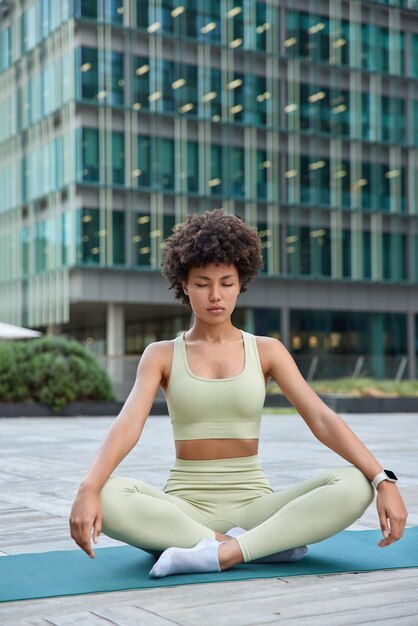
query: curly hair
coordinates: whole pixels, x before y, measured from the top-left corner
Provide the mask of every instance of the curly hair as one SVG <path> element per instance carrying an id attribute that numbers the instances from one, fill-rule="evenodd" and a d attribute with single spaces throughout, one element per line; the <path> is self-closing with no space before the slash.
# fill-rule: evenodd
<path id="1" fill-rule="evenodd" d="M 247 285 L 256 275 L 263 265 L 261 250 L 261 243 L 256 229 L 249 226 L 239 217 L 225 214 L 222 208 L 202 213 L 196 213 L 189 215 L 183 224 L 179 225 L 171 236 L 166 239 L 162 267 L 162 273 L 174 291 L 175 298 L 190 307 L 189 297 L 183 291 L 183 283 L 187 281 L 189 270 L 193 267 L 202 267 L 214 263 L 234 265 L 238 273 L 242 292 L 246 291 Z"/>

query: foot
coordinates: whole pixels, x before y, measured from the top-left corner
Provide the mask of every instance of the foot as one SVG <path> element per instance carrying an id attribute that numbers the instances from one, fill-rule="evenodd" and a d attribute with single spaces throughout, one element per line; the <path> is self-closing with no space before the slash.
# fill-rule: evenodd
<path id="1" fill-rule="evenodd" d="M 221 544 L 213 538 L 205 538 L 192 548 L 188 549 L 177 548 L 175 547 L 169 548 L 163 552 L 158 560 L 150 571 L 151 578 L 157 578 L 175 574 L 213 572 L 217 572 L 221 571 L 218 555 L 218 549 Z"/>
<path id="2" fill-rule="evenodd" d="M 307 545 L 283 551 L 281 551 L 252 561 L 250 562 L 260 564 L 271 563 L 290 562 L 297 561 L 301 559 L 307 554 L 308 550 Z M 246 530 L 239 527 L 235 527 L 227 531 L 226 535 L 234 538 L 246 532 Z"/>

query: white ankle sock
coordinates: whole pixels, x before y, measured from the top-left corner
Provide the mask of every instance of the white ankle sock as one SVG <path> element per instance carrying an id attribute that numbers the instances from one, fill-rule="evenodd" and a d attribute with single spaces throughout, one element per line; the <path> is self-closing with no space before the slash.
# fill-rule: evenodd
<path id="1" fill-rule="evenodd" d="M 150 576 L 154 578 L 176 574 L 221 571 L 219 563 L 218 552 L 219 545 L 224 542 L 219 542 L 213 538 L 205 538 L 192 548 L 186 549 L 173 547 L 165 550 L 153 567 L 150 572 Z"/>
<path id="2" fill-rule="evenodd" d="M 296 561 L 302 559 L 306 555 L 308 550 L 307 546 L 303 546 L 292 549 L 290 549 L 272 554 L 250 562 L 255 563 L 272 563 L 287 562 Z M 242 534 L 247 531 L 245 529 L 238 527 L 234 527 L 225 533 L 227 536 L 236 537 Z"/>

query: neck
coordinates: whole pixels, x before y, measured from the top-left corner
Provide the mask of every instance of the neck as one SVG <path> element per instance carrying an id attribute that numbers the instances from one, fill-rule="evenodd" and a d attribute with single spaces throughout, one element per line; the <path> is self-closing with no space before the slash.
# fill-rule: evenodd
<path id="1" fill-rule="evenodd" d="M 229 340 L 236 339 L 240 333 L 239 329 L 233 326 L 231 320 L 219 325 L 210 325 L 195 319 L 195 320 L 192 326 L 187 332 L 187 339 L 196 341 L 201 340 L 215 343 Z"/>

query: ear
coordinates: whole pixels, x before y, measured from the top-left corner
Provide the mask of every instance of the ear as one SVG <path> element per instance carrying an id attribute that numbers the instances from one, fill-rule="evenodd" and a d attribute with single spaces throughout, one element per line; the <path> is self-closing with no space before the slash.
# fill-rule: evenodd
<path id="1" fill-rule="evenodd" d="M 182 287 L 184 294 L 188 296 L 188 292 L 186 283 L 184 280 L 182 283 Z"/>

